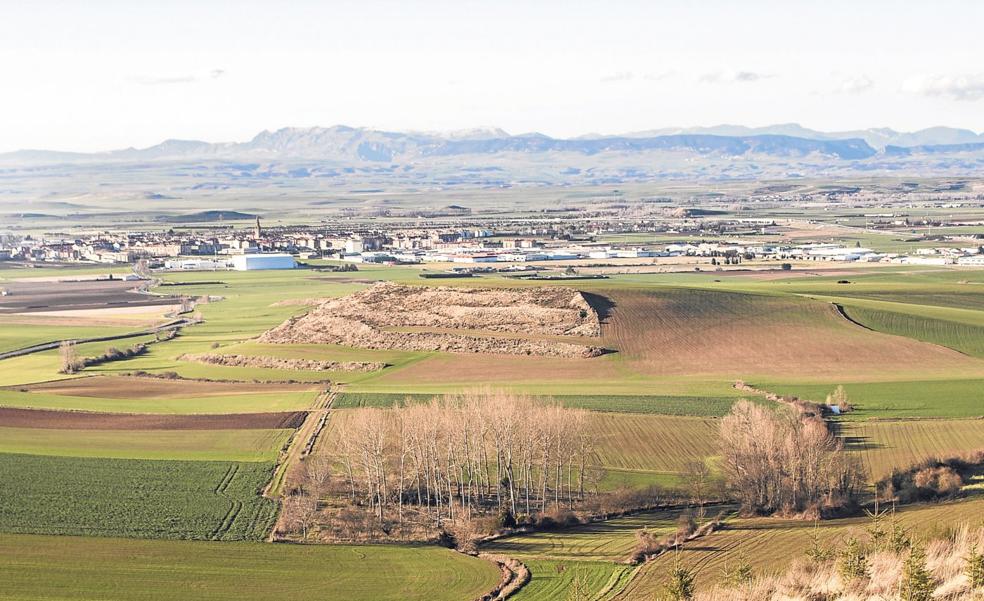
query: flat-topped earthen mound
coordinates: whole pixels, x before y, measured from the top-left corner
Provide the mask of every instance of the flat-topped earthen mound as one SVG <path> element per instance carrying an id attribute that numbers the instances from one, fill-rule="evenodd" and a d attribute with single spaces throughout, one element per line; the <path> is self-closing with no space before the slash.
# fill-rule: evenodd
<path id="1" fill-rule="evenodd" d="M 343 298 L 325 300 L 306 315 L 289 320 L 263 334 L 259 340 L 265 343 L 312 343 L 335 344 L 374 349 L 579 357 L 593 357 L 604 350 L 591 344 L 592 339 L 600 337 L 601 329 L 598 313 L 579 291 L 570 288 L 544 287 L 515 289 L 499 288 L 471 288 L 410 286 L 392 283 L 380 283 Z"/>

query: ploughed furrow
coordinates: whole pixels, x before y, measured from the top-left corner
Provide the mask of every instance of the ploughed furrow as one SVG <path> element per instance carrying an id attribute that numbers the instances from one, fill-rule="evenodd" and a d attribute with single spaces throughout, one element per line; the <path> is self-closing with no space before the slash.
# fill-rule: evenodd
<path id="1" fill-rule="evenodd" d="M 209 538 L 213 540 L 220 540 L 230 529 L 243 507 L 242 501 L 237 500 L 232 502 L 229 510 L 221 523 L 211 534 Z"/>
<path id="2" fill-rule="evenodd" d="M 229 469 L 214 491 L 217 494 L 224 494 L 232 482 L 239 469 L 239 465 L 235 463 L 230 465 Z"/>

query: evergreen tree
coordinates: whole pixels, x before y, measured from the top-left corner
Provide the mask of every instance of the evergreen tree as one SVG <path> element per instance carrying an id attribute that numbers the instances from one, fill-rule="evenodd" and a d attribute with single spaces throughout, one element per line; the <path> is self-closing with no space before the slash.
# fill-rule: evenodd
<path id="1" fill-rule="evenodd" d="M 815 563 L 819 564 L 830 560 L 833 556 L 833 551 L 827 546 L 822 543 L 819 533 L 819 522 L 817 519 L 815 526 L 810 549 L 807 550 L 806 555 Z"/>
<path id="2" fill-rule="evenodd" d="M 740 587 L 750 582 L 753 578 L 753 570 L 742 549 L 739 553 L 736 565 L 732 566 L 726 565 L 723 571 L 723 579 L 726 584 L 732 587 Z"/>
<path id="3" fill-rule="evenodd" d="M 921 546 L 915 544 L 911 549 L 908 557 L 903 567 L 903 576 L 900 594 L 902 601 L 931 601 L 935 587 L 933 578 L 926 566 L 926 560 L 925 553 Z"/>
<path id="4" fill-rule="evenodd" d="M 672 569 L 670 582 L 667 586 L 667 592 L 671 601 L 689 601 L 693 599 L 695 588 L 695 573 L 681 565 L 678 555 L 673 570 Z"/>
<path id="5" fill-rule="evenodd" d="M 973 588 L 984 588 L 984 554 L 980 553 L 975 545 L 971 550 L 966 560 L 967 565 L 965 573 L 968 577 Z"/>
<path id="6" fill-rule="evenodd" d="M 868 566 L 868 562 L 866 550 L 857 538 L 851 537 L 841 552 L 838 563 L 838 571 L 842 578 L 846 582 L 853 582 L 861 579 L 867 576 Z"/>

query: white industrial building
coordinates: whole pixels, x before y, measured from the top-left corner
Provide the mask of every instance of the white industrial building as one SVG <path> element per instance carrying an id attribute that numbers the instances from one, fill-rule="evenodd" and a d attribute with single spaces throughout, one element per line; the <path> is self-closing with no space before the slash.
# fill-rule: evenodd
<path id="1" fill-rule="evenodd" d="M 232 269 L 241 271 L 258 270 L 285 269 L 292 269 L 296 267 L 296 262 L 293 256 L 283 253 L 271 253 L 269 254 L 248 254 L 233 256 L 231 260 Z"/>

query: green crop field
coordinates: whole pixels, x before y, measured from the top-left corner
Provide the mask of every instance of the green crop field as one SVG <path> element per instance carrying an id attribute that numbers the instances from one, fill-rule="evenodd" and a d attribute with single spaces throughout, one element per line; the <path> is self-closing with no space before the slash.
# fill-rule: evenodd
<path id="1" fill-rule="evenodd" d="M 633 551 L 636 531 L 644 528 L 658 535 L 675 531 L 680 510 L 662 510 L 645 512 L 595 523 L 555 531 L 521 534 L 502 538 L 482 546 L 483 551 L 525 559 L 535 558 L 562 561 L 588 560 L 618 562 L 627 559 Z"/>
<path id="2" fill-rule="evenodd" d="M 644 415 L 615 414 L 591 414 L 588 425 L 589 431 L 595 438 L 595 454 L 599 466 L 609 469 L 642 473 L 672 474 L 684 471 L 688 462 L 702 462 L 708 457 L 717 454 L 717 443 L 718 423 L 714 419 Z"/>
<path id="3" fill-rule="evenodd" d="M 844 415 L 842 419 L 859 420 L 874 418 L 924 418 L 937 417 L 950 418 L 979 417 L 984 415 L 984 379 L 949 379 L 945 380 L 910 380 L 875 382 L 840 381 L 855 407 L 855 411 Z M 793 395 L 822 402 L 834 388 L 829 384 L 803 384 L 756 382 L 757 386 L 784 395 Z"/>
<path id="4" fill-rule="evenodd" d="M 898 312 L 856 307 L 848 307 L 844 310 L 854 320 L 872 329 L 887 333 L 903 336 L 948 347 L 966 354 L 977 357 L 984 357 L 984 326 L 919 316 Z"/>
<path id="5" fill-rule="evenodd" d="M 904 468 L 925 459 L 944 458 L 984 448 L 984 420 L 978 419 L 950 420 L 927 419 L 925 420 L 883 421 L 878 420 L 843 422 L 839 434 L 847 440 L 847 448 L 860 453 L 870 477 L 876 480 L 888 475 L 893 468 Z"/>
<path id="6" fill-rule="evenodd" d="M 499 570 L 489 562 L 437 547 L 413 546 L 291 545 L 225 542 L 158 541 L 0 534 L 0 596 L 9 601 L 34 601 L 42 598 L 69 601 L 151 601 L 267 601 L 278 598 L 318 601 L 458 601 L 475 598 L 492 589 L 499 579 Z"/>
<path id="7" fill-rule="evenodd" d="M 119 335 L 137 331 L 144 329 L 138 326 L 123 327 L 117 326 L 82 326 L 60 325 L 42 325 L 11 322 L 0 317 L 0 352 L 12 351 L 39 344 L 66 339 L 80 339 Z M 116 344 L 132 344 L 126 340 Z"/>
<path id="8" fill-rule="evenodd" d="M 604 470 L 599 489 L 681 484 L 688 462 L 702 461 L 716 469 L 718 421 L 744 393 L 732 387 L 737 378 L 771 391 L 821 401 L 841 383 L 858 410 L 836 420 L 839 431 L 875 477 L 930 456 L 984 447 L 984 406 L 984 302 L 976 272 L 885 266 L 857 268 L 849 276 L 798 265 L 793 272 L 734 275 L 709 272 L 617 274 L 606 280 L 550 283 L 519 281 L 492 274 L 467 281 L 420 281 L 417 268 L 364 266 L 348 274 L 311 271 L 169 273 L 158 292 L 222 298 L 197 307 L 205 320 L 140 356 L 84 369 L 84 382 L 59 373 L 57 350 L 0 361 L 0 406 L 92 411 L 181 414 L 266 412 L 308 409 L 329 380 L 340 392 L 315 452 L 328 454 L 344 420 L 361 407 L 386 407 L 485 386 L 523 393 L 590 410 L 588 426 L 595 439 L 594 467 Z M 14 599 L 187 599 L 266 599 L 278 596 L 355 601 L 473 599 L 492 588 L 500 573 L 488 562 L 428 546 L 273 545 L 172 539 L 261 540 L 269 531 L 279 508 L 257 493 L 270 479 L 275 458 L 290 435 L 289 430 L 124 431 L 28 429 L 0 426 L 0 595 Z M 592 359 L 356 349 L 334 345 L 257 343 L 257 335 L 309 309 L 302 300 L 344 296 L 382 279 L 427 285 L 502 286 L 574 285 L 614 300 L 598 343 L 616 352 Z M 656 511 L 560 530 L 511 536 L 482 545 L 482 550 L 522 559 L 533 575 L 517 601 L 567 601 L 576 582 L 594 599 L 651 599 L 661 585 L 671 558 L 664 557 L 638 568 L 619 563 L 631 554 L 640 527 L 664 534 L 675 530 L 678 511 Z M 745 552 L 758 572 L 778 569 L 805 550 L 813 523 L 762 518 L 730 520 L 728 528 L 686 546 L 681 559 L 698 569 L 700 588 L 718 580 L 723 566 Z M 205 365 L 180 358 L 198 352 L 342 361 L 380 361 L 389 367 L 377 372 L 326 372 Z M 984 499 L 908 508 L 899 513 L 911 525 L 981 519 Z M 864 518 L 824 521 L 822 535 L 832 542 L 865 525 Z M 0 349 L 54 332 L 0 326 Z M 201 381 L 115 377 L 137 370 L 174 373 Z M 140 341 L 79 345 L 81 356 Z M 897 245 L 890 236 L 872 242 Z M 166 540 L 116 540 L 116 536 Z"/>
<path id="9" fill-rule="evenodd" d="M 512 598 L 518 601 L 569 601 L 572 597 L 572 591 L 579 588 L 585 599 L 601 599 L 618 592 L 627 585 L 636 570 L 633 566 L 615 564 L 610 562 L 586 561 L 562 561 L 535 559 L 523 561 L 531 573 L 531 581 Z"/>
<path id="10" fill-rule="evenodd" d="M 276 503 L 257 495 L 269 479 L 273 468 L 272 463 L 255 462 L 159 461 L 123 459 L 57 457 L 2 453 L 0 457 L 0 532 L 22 533 L 237 540 L 262 538 L 270 527 L 277 511 Z"/>
<path id="11" fill-rule="evenodd" d="M 542 398 L 555 400 L 568 407 L 586 409 L 599 412 L 688 416 L 724 416 L 738 398 L 736 390 L 734 396 L 726 397 L 683 396 L 671 395 L 660 396 L 624 395 L 555 395 Z M 434 398 L 434 394 L 414 393 L 405 394 L 395 393 L 343 392 L 336 396 L 333 406 L 339 408 L 378 407 L 390 407 L 400 403 L 426 402 Z"/>
<path id="12" fill-rule="evenodd" d="M 248 462 L 274 462 L 293 431 L 285 429 L 219 430 L 158 430 L 136 431 L 101 430 L 72 430 L 0 427 L 0 453 L 10 453 L 72 457 L 97 457 L 121 459 L 157 459 Z"/>

